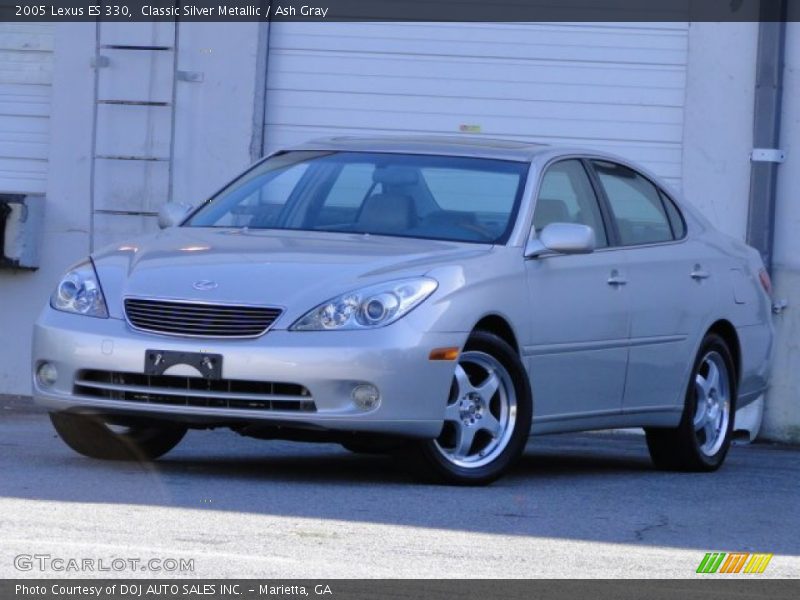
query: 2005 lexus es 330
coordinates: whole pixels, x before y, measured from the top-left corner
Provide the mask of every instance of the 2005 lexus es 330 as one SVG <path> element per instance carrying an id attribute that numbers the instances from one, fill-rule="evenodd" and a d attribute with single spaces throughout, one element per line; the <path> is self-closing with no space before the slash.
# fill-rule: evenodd
<path id="1" fill-rule="evenodd" d="M 171 203 L 159 215 L 163 231 L 100 250 L 65 273 L 35 326 L 33 365 L 34 399 L 49 410 L 57 433 L 77 453 L 104 459 L 154 459 L 176 446 L 188 428 L 226 427 L 252 437 L 338 442 L 355 452 L 398 450 L 431 477 L 451 483 L 486 483 L 500 476 L 520 454 L 530 434 L 643 426 L 652 460 L 660 468 L 710 472 L 722 464 L 730 443 L 735 411 L 756 399 L 766 389 L 772 334 L 769 279 L 755 250 L 718 232 L 690 206 L 679 203 L 656 177 L 622 159 L 598 153 L 513 142 L 463 138 L 339 138 L 313 142 L 269 156 L 193 210 Z"/>

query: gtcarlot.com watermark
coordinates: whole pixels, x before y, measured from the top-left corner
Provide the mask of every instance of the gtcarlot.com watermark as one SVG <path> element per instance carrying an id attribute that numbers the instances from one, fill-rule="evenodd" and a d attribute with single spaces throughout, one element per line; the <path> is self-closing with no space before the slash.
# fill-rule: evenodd
<path id="1" fill-rule="evenodd" d="M 19 554 L 14 557 L 14 568 L 19 571 L 70 573 L 116 572 L 191 573 L 195 571 L 194 559 L 163 557 L 142 558 L 138 557 L 116 557 L 112 558 L 88 557 L 70 557 L 54 556 L 50 554 Z"/>

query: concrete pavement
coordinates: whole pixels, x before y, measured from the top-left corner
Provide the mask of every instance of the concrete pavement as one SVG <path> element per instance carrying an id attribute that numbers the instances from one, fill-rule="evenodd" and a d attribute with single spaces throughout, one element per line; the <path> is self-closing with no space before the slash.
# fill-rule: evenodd
<path id="1" fill-rule="evenodd" d="M 94 461 L 74 454 L 56 437 L 45 414 L 26 413 L 23 399 L 16 409 L 0 410 L 0 577 L 112 577 L 163 576 L 291 578 L 306 577 L 696 577 L 694 571 L 707 551 L 775 553 L 764 576 L 800 576 L 800 450 L 766 444 L 733 448 L 724 469 L 714 474 L 678 474 L 653 471 L 641 436 L 590 434 L 533 438 L 521 463 L 505 478 L 489 488 L 453 488 L 417 484 L 393 458 L 352 455 L 337 446 L 263 441 L 243 438 L 229 431 L 190 432 L 178 448 L 156 463 L 143 465 Z M 174 574 L 135 570 L 96 572 L 20 571 L 13 564 L 20 554 L 111 561 L 115 558 L 194 559 L 194 571 Z"/>

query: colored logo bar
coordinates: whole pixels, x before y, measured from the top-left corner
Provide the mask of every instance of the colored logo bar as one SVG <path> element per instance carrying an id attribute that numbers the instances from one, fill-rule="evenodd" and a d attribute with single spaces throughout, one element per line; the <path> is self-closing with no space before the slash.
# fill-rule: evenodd
<path id="1" fill-rule="evenodd" d="M 772 558 L 774 554 L 758 553 L 706 553 L 704 557 L 697 568 L 696 572 L 704 574 L 736 574 L 740 573 L 749 574 L 759 574 L 764 572 Z"/>

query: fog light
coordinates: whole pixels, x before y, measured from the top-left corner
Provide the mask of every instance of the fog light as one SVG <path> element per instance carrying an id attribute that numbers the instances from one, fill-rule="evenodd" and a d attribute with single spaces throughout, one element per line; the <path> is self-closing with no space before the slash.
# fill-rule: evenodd
<path id="1" fill-rule="evenodd" d="M 41 385 L 46 387 L 50 387 L 56 383 L 58 376 L 58 371 L 53 363 L 45 362 L 38 367 L 37 374 L 37 378 Z"/>
<path id="2" fill-rule="evenodd" d="M 377 408 L 380 404 L 380 395 L 378 390 L 374 385 L 368 384 L 362 384 L 355 387 L 352 392 L 352 398 L 358 407 L 363 410 L 371 410 Z"/>

